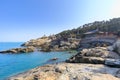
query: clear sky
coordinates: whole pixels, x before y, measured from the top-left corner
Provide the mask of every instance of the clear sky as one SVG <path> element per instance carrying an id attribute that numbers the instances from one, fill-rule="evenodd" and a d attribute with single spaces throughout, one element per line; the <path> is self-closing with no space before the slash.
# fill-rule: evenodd
<path id="1" fill-rule="evenodd" d="M 113 18 L 120 17 L 120 4 L 119 6 L 120 0 L 0 0 L 0 42 L 7 41 L 11 42 L 12 41 L 26 41 L 33 38 L 37 38 L 44 35 L 44 34 L 48 35 L 58 33 L 64 30 L 76 28 L 82 25 L 87 23 L 96 21 L 107 20 Z"/>

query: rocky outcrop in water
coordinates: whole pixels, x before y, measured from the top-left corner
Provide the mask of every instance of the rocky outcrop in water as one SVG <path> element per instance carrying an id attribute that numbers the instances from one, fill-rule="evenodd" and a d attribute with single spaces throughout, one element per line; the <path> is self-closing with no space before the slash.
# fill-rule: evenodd
<path id="1" fill-rule="evenodd" d="M 77 49 L 79 44 L 79 40 L 71 40 L 60 38 L 55 37 L 57 36 L 50 36 L 46 37 L 42 37 L 37 39 L 33 39 L 21 45 L 26 47 L 31 46 L 41 50 L 42 51 L 46 52 L 51 51 L 59 51 L 72 50 L 70 49 L 75 50 Z"/>
<path id="2" fill-rule="evenodd" d="M 120 69 L 118 68 L 113 68 L 109 67 L 99 64 L 100 65 L 96 64 L 98 65 L 90 64 L 76 64 L 66 63 L 62 63 L 60 64 L 48 65 L 40 67 L 35 68 L 24 73 L 19 74 L 8 79 L 11 80 L 120 80 Z"/>
<path id="3" fill-rule="evenodd" d="M 32 47 L 28 47 L 26 48 L 14 48 L 9 50 L 1 51 L 0 52 L 1 53 L 24 53 L 33 52 L 34 50 L 34 48 Z"/>

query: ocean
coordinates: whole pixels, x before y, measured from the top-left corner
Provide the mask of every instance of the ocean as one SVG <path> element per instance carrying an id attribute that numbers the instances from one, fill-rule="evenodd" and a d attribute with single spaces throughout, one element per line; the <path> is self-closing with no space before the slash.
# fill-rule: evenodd
<path id="1" fill-rule="evenodd" d="M 33 68 L 38 67 L 36 66 L 41 66 L 47 64 L 57 63 L 65 61 L 65 60 L 75 54 L 68 53 L 67 51 L 63 52 L 34 52 L 30 53 L 16 54 L 0 54 L 0 80 L 4 80 L 9 77 L 15 75 L 19 73 L 24 72 Z M 21 46 L 20 45 L 24 42 L 0 42 L 0 50 L 5 50 L 13 48 L 17 48 Z M 54 58 L 56 57 L 59 59 L 55 61 L 48 61 L 53 58 Z"/>

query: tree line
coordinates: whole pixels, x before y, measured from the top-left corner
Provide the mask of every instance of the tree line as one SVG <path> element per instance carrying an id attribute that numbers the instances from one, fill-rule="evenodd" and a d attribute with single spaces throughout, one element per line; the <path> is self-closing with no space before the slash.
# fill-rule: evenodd
<path id="1" fill-rule="evenodd" d="M 117 34 L 119 34 L 120 36 L 120 18 L 115 18 L 105 21 L 96 21 L 92 23 L 85 24 L 75 29 L 70 30 L 66 30 L 61 32 L 55 35 L 58 36 L 69 38 L 71 35 L 74 36 L 72 35 L 82 37 L 83 35 L 83 33 L 93 30 L 98 29 L 101 31 L 106 32 L 111 32 Z"/>

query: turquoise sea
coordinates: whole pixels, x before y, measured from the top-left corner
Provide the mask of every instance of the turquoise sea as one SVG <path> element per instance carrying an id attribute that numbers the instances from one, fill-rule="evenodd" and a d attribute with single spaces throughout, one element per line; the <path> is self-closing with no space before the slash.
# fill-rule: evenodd
<path id="1" fill-rule="evenodd" d="M 9 77 L 28 70 L 34 68 L 38 66 L 41 66 L 47 64 L 56 63 L 64 61 L 68 58 L 74 54 L 71 54 L 67 52 L 32 52 L 34 53 L 30 53 L 16 54 L 0 54 L 0 80 L 4 80 Z M 21 46 L 22 42 L 0 42 L 0 50 L 4 50 L 13 48 L 20 47 L 20 44 Z M 55 57 L 60 58 L 56 61 L 48 61 L 52 58 L 53 58 Z"/>

